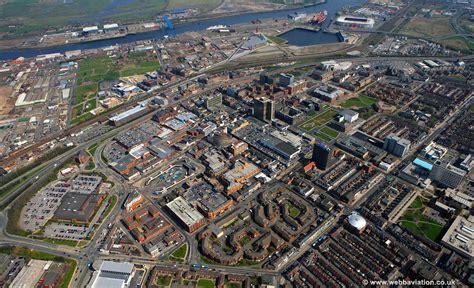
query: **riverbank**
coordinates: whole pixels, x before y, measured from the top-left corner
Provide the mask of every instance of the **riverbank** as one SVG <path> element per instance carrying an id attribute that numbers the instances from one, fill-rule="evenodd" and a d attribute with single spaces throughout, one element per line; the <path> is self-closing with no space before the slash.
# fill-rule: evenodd
<path id="1" fill-rule="evenodd" d="M 226 25 L 230 26 L 245 23 L 249 23 L 257 19 L 282 18 L 291 13 L 297 12 L 314 13 L 324 10 L 328 10 L 328 15 L 334 16 L 339 9 L 346 6 L 353 6 L 363 4 L 367 0 L 336 0 L 329 2 L 325 2 L 304 7 L 280 10 L 264 12 L 247 13 L 220 17 L 214 15 L 210 18 L 194 18 L 186 22 L 177 23 L 175 27 L 175 35 L 192 31 L 201 31 L 210 26 L 219 25 Z M 4 49 L 0 50 L 0 60 L 15 59 L 19 57 L 34 57 L 42 54 L 59 53 L 63 53 L 67 51 L 78 50 L 97 49 L 114 45 L 132 43 L 138 41 L 150 40 L 163 38 L 168 32 L 161 30 L 154 30 L 141 33 L 138 33 L 124 37 L 115 39 L 103 39 L 91 42 L 85 42 L 48 47 L 34 48 L 34 45 L 28 45 L 28 48 L 22 47 L 11 49 Z"/>

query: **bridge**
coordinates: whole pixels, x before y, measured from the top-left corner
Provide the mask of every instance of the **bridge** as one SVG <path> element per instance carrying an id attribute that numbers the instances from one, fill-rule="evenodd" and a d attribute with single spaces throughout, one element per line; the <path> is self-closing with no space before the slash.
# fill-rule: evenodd
<path id="1" fill-rule="evenodd" d="M 175 36 L 176 34 L 174 27 L 171 21 L 168 16 L 164 16 L 163 19 L 166 25 L 166 30 L 168 35 L 171 36 Z"/>

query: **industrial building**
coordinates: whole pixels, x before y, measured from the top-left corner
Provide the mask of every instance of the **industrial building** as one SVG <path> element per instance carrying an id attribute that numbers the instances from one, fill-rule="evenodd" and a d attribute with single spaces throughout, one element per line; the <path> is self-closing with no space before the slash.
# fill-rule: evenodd
<path id="1" fill-rule="evenodd" d="M 177 219 L 186 229 L 187 231 L 191 233 L 195 231 L 201 227 L 204 223 L 204 216 L 201 214 L 193 207 L 181 196 L 179 196 L 172 201 L 165 205 Z"/>
<path id="2" fill-rule="evenodd" d="M 134 264 L 127 262 L 123 262 L 103 261 L 98 271 L 94 272 L 91 288 L 101 288 L 105 287 L 110 288 L 119 288 L 128 287 L 132 278 L 134 274 Z"/>
<path id="3" fill-rule="evenodd" d="M 149 109 L 146 103 L 141 103 L 131 109 L 130 109 L 110 118 L 109 119 L 109 123 L 114 126 L 118 126 L 122 125 L 139 117 L 147 113 Z"/>
<path id="4" fill-rule="evenodd" d="M 365 17 L 347 16 L 348 15 L 344 16 L 339 16 L 336 20 L 336 24 L 341 26 L 357 28 L 373 28 L 375 23 L 374 19 Z"/>
<path id="5" fill-rule="evenodd" d="M 91 194 L 73 193 L 67 193 L 63 198 L 60 205 L 54 214 L 54 218 L 58 220 L 72 221 L 85 222 L 85 223 L 90 221 L 96 210 L 101 204 L 105 198 L 106 194 L 99 194 L 95 193 Z"/>

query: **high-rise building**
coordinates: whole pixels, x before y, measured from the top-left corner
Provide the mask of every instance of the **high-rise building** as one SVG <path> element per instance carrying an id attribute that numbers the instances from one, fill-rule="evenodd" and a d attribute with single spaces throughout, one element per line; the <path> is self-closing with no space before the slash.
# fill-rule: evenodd
<path id="1" fill-rule="evenodd" d="M 263 98 L 259 99 L 255 99 L 254 102 L 254 117 L 262 121 L 269 122 L 270 122 L 274 119 L 275 115 L 275 105 L 273 101 L 269 99 Z"/>
<path id="2" fill-rule="evenodd" d="M 411 142 L 409 140 L 402 138 L 399 137 L 394 134 L 391 134 L 385 138 L 383 149 L 392 154 L 399 157 L 404 157 L 408 152 L 409 151 Z"/>
<path id="3" fill-rule="evenodd" d="M 335 163 L 336 161 L 335 151 L 325 144 L 321 143 L 316 143 L 313 148 L 313 152 L 312 159 L 315 163 L 317 168 L 323 170 Z"/>
<path id="4" fill-rule="evenodd" d="M 266 72 L 262 72 L 259 77 L 259 83 L 263 85 L 263 84 L 267 84 L 274 85 L 275 83 L 275 79 L 267 74 Z"/>

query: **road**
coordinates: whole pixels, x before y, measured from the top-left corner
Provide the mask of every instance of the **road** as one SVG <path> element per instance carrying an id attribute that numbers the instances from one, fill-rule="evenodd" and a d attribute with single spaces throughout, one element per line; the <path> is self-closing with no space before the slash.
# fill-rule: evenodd
<path id="1" fill-rule="evenodd" d="M 42 169 L 7 197 L 1 200 L 0 203 L 7 205 L 7 209 L 0 213 L 0 226 L 1 230 L 0 239 L 0 245 L 7 245 L 22 246 L 60 256 L 65 256 L 76 260 L 80 268 L 86 267 L 87 263 L 91 262 L 99 257 L 98 249 L 103 230 L 110 223 L 116 220 L 120 212 L 120 204 L 127 193 L 117 194 L 118 190 L 125 191 L 128 189 L 114 173 L 111 172 L 106 175 L 113 178 L 118 185 L 115 188 L 115 194 L 119 196 L 118 203 L 109 216 L 97 230 L 89 244 L 79 252 L 77 249 L 47 243 L 37 240 L 7 234 L 4 227 L 7 220 L 5 213 L 11 204 L 13 199 L 22 193 L 31 185 L 40 179 L 47 177 L 54 168 L 61 165 L 79 151 L 85 149 L 95 143 L 99 143 L 112 137 L 123 131 L 143 122 L 147 121 L 152 117 L 150 113 L 126 124 L 120 127 L 114 129 L 96 138 L 80 144 L 66 152 L 46 162 Z M 356 63 L 372 61 L 377 61 L 381 62 L 388 61 L 420 60 L 441 57 L 392 57 L 388 58 L 372 57 L 355 58 L 349 57 L 344 59 Z M 274 59 L 250 63 L 239 62 L 235 63 L 236 67 L 245 67 L 248 65 L 254 67 L 281 62 L 308 58 L 307 56 L 301 57 L 295 57 L 291 59 Z M 183 233 L 191 247 L 188 259 L 191 262 L 198 261 L 198 257 L 197 244 L 195 238 L 187 233 Z M 230 267 L 215 265 L 210 266 L 226 271 L 248 273 L 255 273 L 255 269 L 249 268 Z M 87 282 L 87 276 L 89 273 L 86 268 L 81 270 L 75 282 L 74 286 L 81 287 Z M 443 123 L 428 139 L 434 139 L 452 120 L 446 119 Z M 237 208 L 246 207 L 250 201 L 254 199 L 258 193 L 254 193 L 252 196 L 237 205 Z M 94 156 L 100 169 L 107 171 L 105 163 L 99 160 L 100 156 L 96 153 Z M 167 105 L 170 106 L 178 104 L 197 95 L 191 95 L 182 98 Z M 162 89 L 170 88 L 187 81 L 191 81 L 197 77 L 193 77 Z M 461 58 L 465 60 L 471 60 L 473 55 Z M 302 64 L 301 67 L 307 67 L 315 64 Z M 178 227 L 181 227 L 171 219 L 168 219 Z M 278 273 L 259 270 L 265 273 Z M 217 69 L 211 73 L 217 73 Z M 157 92 L 153 93 L 148 95 L 152 96 Z M 103 149 L 96 149 L 100 152 Z"/>

